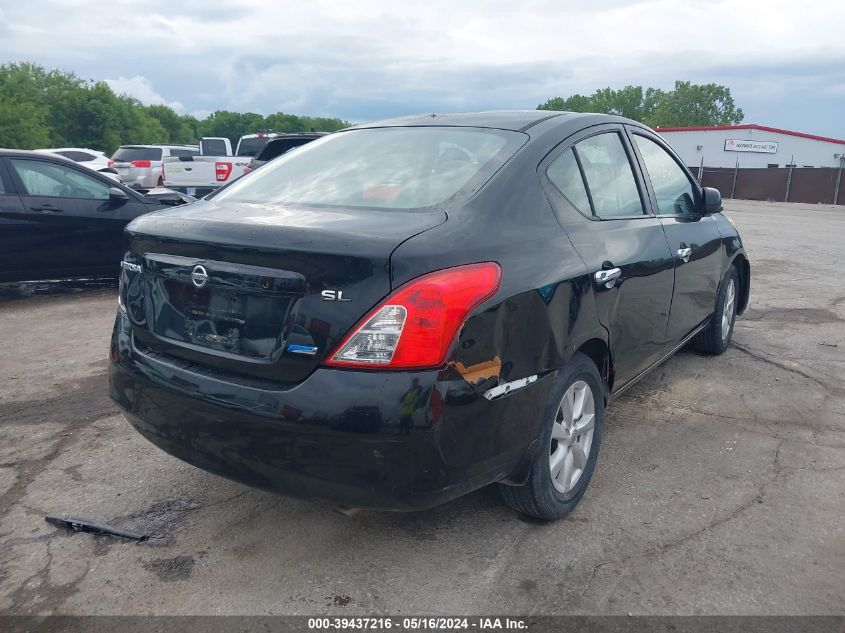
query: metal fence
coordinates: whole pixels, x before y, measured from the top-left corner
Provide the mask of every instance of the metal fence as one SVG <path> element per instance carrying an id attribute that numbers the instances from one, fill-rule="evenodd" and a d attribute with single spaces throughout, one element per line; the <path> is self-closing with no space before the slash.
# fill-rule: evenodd
<path id="1" fill-rule="evenodd" d="M 842 167 L 836 168 L 744 168 L 738 166 L 733 168 L 690 167 L 692 173 L 696 175 L 703 186 L 713 187 L 719 190 L 723 197 L 730 198 L 784 202 L 798 202 L 834 205 L 845 205 L 845 178 Z"/>

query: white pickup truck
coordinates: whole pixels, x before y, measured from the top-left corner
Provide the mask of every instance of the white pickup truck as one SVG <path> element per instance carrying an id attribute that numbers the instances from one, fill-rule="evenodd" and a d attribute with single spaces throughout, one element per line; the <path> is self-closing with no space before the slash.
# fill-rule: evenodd
<path id="1" fill-rule="evenodd" d="M 199 142 L 200 155 L 164 158 L 162 166 L 164 186 L 192 196 L 201 197 L 242 176 L 245 168 L 250 163 L 251 155 L 233 155 L 229 138 L 203 137 Z M 239 149 L 243 139 L 239 143 Z"/>

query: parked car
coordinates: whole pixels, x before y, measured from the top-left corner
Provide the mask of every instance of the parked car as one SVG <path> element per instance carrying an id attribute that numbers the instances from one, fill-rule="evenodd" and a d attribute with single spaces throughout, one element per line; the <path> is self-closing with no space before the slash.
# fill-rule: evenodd
<path id="1" fill-rule="evenodd" d="M 311 132 L 309 133 L 300 133 L 280 134 L 267 140 L 257 154 L 252 158 L 244 169 L 244 173 L 248 173 L 256 169 L 271 160 L 286 153 L 292 149 L 299 147 L 319 138 L 327 134 L 323 132 Z"/>
<path id="2" fill-rule="evenodd" d="M 166 213 L 143 216 L 128 225 L 131 243 L 124 262 L 121 301 L 111 342 L 110 391 L 132 425 L 160 448 L 208 471 L 289 495 L 327 498 L 344 505 L 398 510 L 425 509 L 491 483 L 499 483 L 505 501 L 519 511 L 548 521 L 563 516 L 581 500 L 593 473 L 602 439 L 605 405 L 687 344 L 708 355 L 724 353 L 749 296 L 750 267 L 739 233 L 723 212 L 719 191 L 700 186 L 664 140 L 639 123 L 615 116 L 529 111 L 411 117 L 363 125 L 324 137 L 283 156 L 207 199 Z"/>
<path id="3" fill-rule="evenodd" d="M 244 170 L 246 174 L 259 168 L 266 162 L 285 154 L 294 148 L 302 146 L 328 134 L 328 132 L 304 132 L 293 134 L 280 134 L 266 141 L 263 146 L 248 164 Z"/>
<path id="4" fill-rule="evenodd" d="M 165 187 L 191 195 L 201 197 L 242 176 L 249 161 L 246 157 L 232 156 L 231 145 L 229 138 L 205 137 L 199 143 L 200 151 L 198 155 L 163 158 L 162 173 Z"/>
<path id="5" fill-rule="evenodd" d="M 142 191 L 145 196 L 161 202 L 167 206 L 175 206 L 194 202 L 198 199 L 194 196 L 163 187 L 158 187 Z"/>
<path id="6" fill-rule="evenodd" d="M 252 158 L 258 153 L 269 139 L 279 136 L 279 134 L 272 132 L 256 132 L 258 133 L 244 135 L 240 137 L 236 147 L 235 154 L 240 157 Z"/>
<path id="7" fill-rule="evenodd" d="M 84 148 L 55 148 L 53 149 L 40 149 L 35 151 L 41 153 L 48 153 L 61 156 L 101 173 L 115 180 L 120 180 L 117 172 L 112 165 L 111 161 L 105 153 L 101 151 Z"/>
<path id="8" fill-rule="evenodd" d="M 0 150 L 0 282 L 36 280 L 93 276 L 118 276 L 120 264 L 127 247 L 124 229 L 128 222 L 142 214 L 181 204 L 187 199 L 174 192 L 160 192 L 158 198 L 143 195 L 107 177 L 62 157 L 38 152 Z"/>
<path id="9" fill-rule="evenodd" d="M 163 185 L 162 160 L 167 157 L 181 157 L 197 155 L 200 151 L 196 145 L 122 145 L 112 157 L 113 165 L 123 183 L 138 189 L 148 189 Z"/>

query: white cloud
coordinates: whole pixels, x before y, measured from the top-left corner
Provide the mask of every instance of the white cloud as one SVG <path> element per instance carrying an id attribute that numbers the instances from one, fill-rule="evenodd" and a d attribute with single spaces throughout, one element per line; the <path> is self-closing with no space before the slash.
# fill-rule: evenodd
<path id="1" fill-rule="evenodd" d="M 166 105 L 170 107 L 178 113 L 183 113 L 185 110 L 184 105 L 179 101 L 167 101 L 154 89 L 152 83 L 145 77 L 136 75 L 130 78 L 120 77 L 116 79 L 106 79 L 104 80 L 115 93 L 119 95 L 126 95 L 134 98 L 146 105 Z"/>
<path id="2" fill-rule="evenodd" d="M 670 88 L 674 79 L 727 83 L 750 119 L 758 111 L 774 125 L 801 116 L 812 120 L 813 99 L 826 114 L 837 93 L 827 88 L 845 83 L 845 42 L 840 29 L 845 20 L 845 1 L 796 2 L 787 0 L 595 0 L 588 3 L 559 0 L 431 0 L 421 3 L 358 0 L 353 4 L 327 0 L 297 1 L 240 0 L 236 5 L 224 0 L 146 0 L 144 18 L 139 21 L 134 1 L 45 0 L 36 4 L 3 5 L 7 32 L 0 39 L 0 59 L 29 60 L 74 71 L 91 78 L 116 77 L 111 84 L 143 101 L 184 105 L 184 111 L 247 110 L 268 113 L 280 110 L 339 116 L 355 120 L 426 110 L 535 106 L 547 98 L 635 83 Z M 825 115 L 824 121 L 808 120 L 804 128 L 845 135 L 845 120 Z M 799 114 L 788 105 L 800 100 Z"/>

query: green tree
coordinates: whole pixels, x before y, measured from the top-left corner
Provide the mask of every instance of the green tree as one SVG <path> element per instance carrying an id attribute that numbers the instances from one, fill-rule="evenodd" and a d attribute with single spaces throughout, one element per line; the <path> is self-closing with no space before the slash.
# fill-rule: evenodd
<path id="1" fill-rule="evenodd" d="M 730 125 L 736 124 L 742 121 L 744 117 L 742 109 L 736 107 L 729 88 L 713 83 L 699 85 L 688 82 L 676 81 L 674 90 L 664 93 L 650 113 L 651 127 Z"/>
<path id="2" fill-rule="evenodd" d="M 171 143 L 195 143 L 197 139 L 197 121 L 194 117 L 188 116 L 181 116 L 168 106 L 164 105 L 152 105 L 145 108 L 148 115 L 157 120 L 159 124 L 163 127 L 166 133 L 166 140 Z"/>
<path id="3" fill-rule="evenodd" d="M 41 108 L 29 103 L 21 103 L 0 94 L 0 147 L 26 149 L 33 149 L 45 147 L 50 144 L 50 133 L 45 124 L 45 113 Z"/>
<path id="4" fill-rule="evenodd" d="M 729 88 L 713 83 L 700 85 L 676 80 L 674 90 L 666 91 L 649 87 L 645 90 L 640 86 L 627 86 L 619 90 L 608 88 L 600 89 L 589 95 L 576 94 L 566 98 L 555 97 L 538 106 L 542 110 L 555 110 L 614 114 L 640 121 L 651 127 L 725 125 L 740 123 L 744 117 L 742 110 L 736 107 Z"/>
<path id="5" fill-rule="evenodd" d="M 84 88 L 85 82 L 73 74 L 57 70 L 47 71 L 43 67 L 30 63 L 23 62 L 0 65 L 0 94 L 12 96 L 21 102 L 40 103 L 49 107 L 53 103 L 72 91 Z"/>
<path id="6" fill-rule="evenodd" d="M 316 117 L 309 117 L 299 117 L 306 131 L 312 130 L 323 132 L 333 132 L 351 126 L 350 122 L 338 118 Z"/>
<path id="7" fill-rule="evenodd" d="M 239 138 L 246 134 L 252 134 L 267 129 L 263 115 L 252 113 L 240 113 L 220 110 L 212 113 L 208 118 L 198 123 L 198 136 L 224 137 L 229 138 L 234 148 Z"/>
<path id="8" fill-rule="evenodd" d="M 111 153 L 121 144 L 136 143 L 195 143 L 200 136 L 217 136 L 229 138 L 234 146 L 242 135 L 270 129 L 277 132 L 304 132 L 312 128 L 322 131 L 334 131 L 350 124 L 339 119 L 305 117 L 277 112 L 267 117 L 254 113 L 242 113 L 219 110 L 200 122 L 192 116 L 178 114 L 166 105 L 146 106 L 126 95 L 116 95 L 106 83 L 85 80 L 72 73 L 56 70 L 48 70 L 35 64 L 23 63 L 0 64 L 0 145 L 15 148 L 30 148 L 66 146 L 83 146 Z"/>
<path id="9" fill-rule="evenodd" d="M 213 136 L 229 138 L 234 148 L 241 136 L 256 133 L 260 131 L 270 131 L 279 133 L 290 132 L 306 132 L 312 129 L 319 131 L 335 131 L 349 126 L 348 122 L 335 118 L 313 117 L 306 117 L 278 112 L 265 117 L 255 113 L 239 113 L 228 111 L 216 111 L 204 120 L 197 123 L 197 136 Z"/>
<path id="10" fill-rule="evenodd" d="M 308 131 L 301 117 L 295 115 L 278 112 L 265 117 L 265 123 L 268 129 L 278 133 L 285 132 L 291 133 Z"/>

